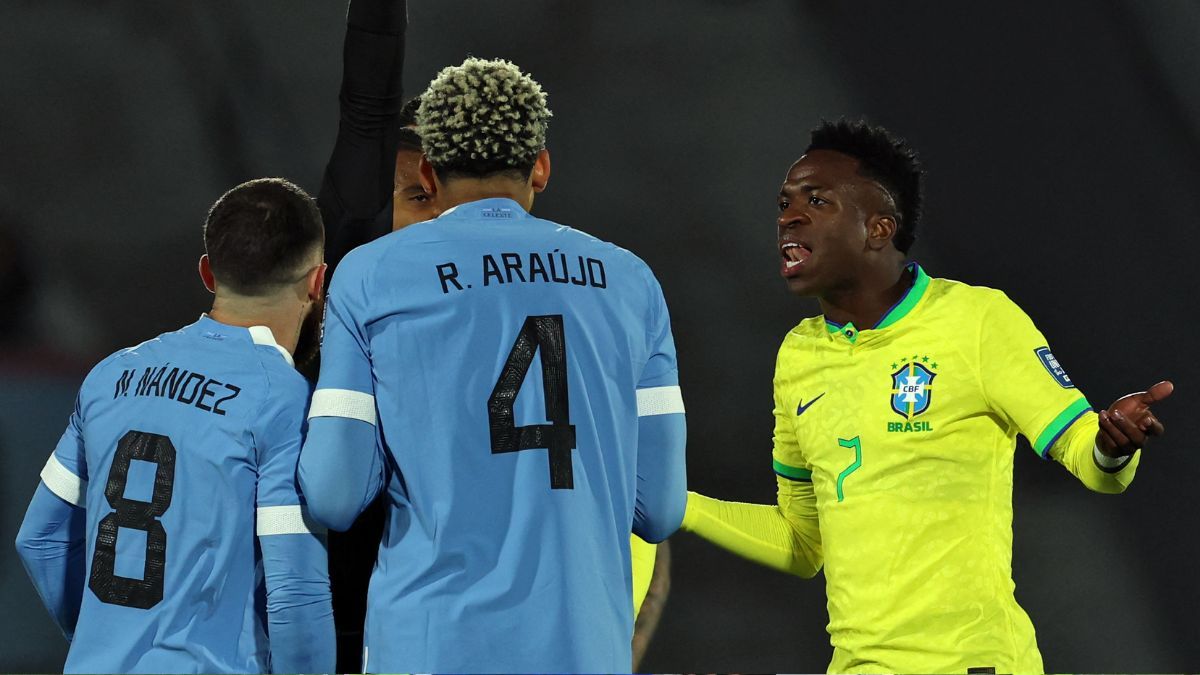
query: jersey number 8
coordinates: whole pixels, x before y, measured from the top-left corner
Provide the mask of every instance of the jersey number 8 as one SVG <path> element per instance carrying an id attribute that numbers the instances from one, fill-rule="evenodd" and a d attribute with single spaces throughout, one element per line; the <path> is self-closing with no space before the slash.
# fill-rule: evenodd
<path id="1" fill-rule="evenodd" d="M 163 599 L 167 535 L 159 519 L 171 504 L 175 469 L 176 450 L 168 436 L 130 430 L 119 441 L 105 487 L 105 497 L 114 511 L 103 518 L 99 523 L 89 582 L 89 587 L 102 602 L 141 609 L 151 609 Z M 116 575 L 116 545 L 119 528 L 146 532 L 146 551 L 143 579 L 138 579 Z M 134 459 L 154 463 L 156 468 L 153 490 L 150 503 L 124 497 L 131 464 Z"/>

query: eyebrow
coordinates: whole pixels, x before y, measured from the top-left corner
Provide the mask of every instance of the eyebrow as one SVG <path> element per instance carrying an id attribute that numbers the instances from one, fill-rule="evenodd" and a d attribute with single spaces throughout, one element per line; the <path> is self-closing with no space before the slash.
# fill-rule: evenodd
<path id="1" fill-rule="evenodd" d="M 818 191 L 827 190 L 827 188 L 819 184 L 802 182 L 798 188 L 799 192 L 809 194 Z M 787 196 L 788 189 L 788 185 L 786 182 L 780 191 L 779 196 Z"/>

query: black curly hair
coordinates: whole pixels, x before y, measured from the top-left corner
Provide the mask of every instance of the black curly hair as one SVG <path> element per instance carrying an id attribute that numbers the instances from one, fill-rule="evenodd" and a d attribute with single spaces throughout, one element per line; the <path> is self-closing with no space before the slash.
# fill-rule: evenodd
<path id="1" fill-rule="evenodd" d="M 864 119 L 854 120 L 840 119 L 832 122 L 825 120 L 811 131 L 811 141 L 805 153 L 815 150 L 830 150 L 844 154 L 859 160 L 859 174 L 880 184 L 891 195 L 897 210 L 897 229 L 893 239 L 894 246 L 906 254 L 916 239 L 915 233 L 921 213 L 923 170 L 916 152 L 902 139 L 881 126 L 871 124 Z"/>

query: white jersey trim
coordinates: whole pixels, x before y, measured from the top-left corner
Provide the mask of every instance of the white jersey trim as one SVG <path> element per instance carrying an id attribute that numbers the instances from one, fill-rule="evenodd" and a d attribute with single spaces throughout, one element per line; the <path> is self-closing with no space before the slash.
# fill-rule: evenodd
<path id="1" fill-rule="evenodd" d="M 1094 445 L 1093 450 L 1094 458 L 1097 464 L 1106 469 L 1111 469 L 1120 466 L 1128 461 L 1131 455 L 1127 455 L 1119 457 L 1110 457 L 1104 454 L 1099 451 L 1098 445 Z"/>
<path id="2" fill-rule="evenodd" d="M 292 355 L 284 348 L 277 343 L 270 328 L 266 326 L 256 325 L 247 328 L 251 337 L 253 342 L 258 345 L 271 346 L 278 350 L 288 364 L 294 367 L 294 361 Z"/>
<path id="3" fill-rule="evenodd" d="M 82 507 L 84 504 L 87 482 L 72 472 L 59 460 L 55 454 L 51 454 L 40 475 L 41 479 L 50 491 L 63 500 L 75 506 Z"/>
<path id="4" fill-rule="evenodd" d="M 637 409 L 639 417 L 669 414 L 684 413 L 685 411 L 680 386 L 664 386 L 641 389 L 637 389 Z"/>
<path id="5" fill-rule="evenodd" d="M 311 520 L 303 508 L 299 505 L 259 507 L 257 513 L 256 534 L 260 537 L 264 536 L 298 534 L 317 534 L 324 532 L 322 528 Z"/>
<path id="6" fill-rule="evenodd" d="M 360 420 L 376 426 L 376 419 L 375 397 L 369 394 L 352 390 L 340 389 L 318 389 L 313 395 L 308 419 L 319 417 L 339 417 Z"/>

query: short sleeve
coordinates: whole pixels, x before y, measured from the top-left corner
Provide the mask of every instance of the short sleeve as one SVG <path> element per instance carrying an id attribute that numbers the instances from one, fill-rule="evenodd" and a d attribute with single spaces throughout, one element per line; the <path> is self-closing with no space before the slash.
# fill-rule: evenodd
<path id="1" fill-rule="evenodd" d="M 363 316 L 366 310 L 360 270 L 356 264 L 361 258 L 353 253 L 344 262 L 330 289 L 325 308 L 325 317 L 321 351 L 321 370 L 309 417 L 342 417 L 361 420 L 374 425 L 376 421 L 376 411 L 368 343 L 363 325 Z"/>
<path id="2" fill-rule="evenodd" d="M 1038 454 L 1044 458 L 1057 440 L 1071 425 L 1091 409 L 1090 404 L 1074 384 L 1051 350 L 1047 341 L 1024 312 L 1002 293 L 998 293 L 984 314 L 979 343 L 979 355 L 981 386 L 990 408 L 1028 439 Z"/>
<path id="3" fill-rule="evenodd" d="M 789 407 L 785 401 L 789 400 L 784 389 L 787 347 L 786 342 L 779 351 L 773 383 L 773 392 L 774 404 L 773 408 L 774 420 L 772 466 L 775 472 L 780 477 L 794 481 L 811 481 L 812 471 L 811 464 L 803 455 L 794 430 L 795 411 L 789 413 Z"/>
<path id="4" fill-rule="evenodd" d="M 69 418 L 67 426 L 56 447 L 43 469 L 40 477 L 49 490 L 61 499 L 75 506 L 84 506 L 88 475 L 83 437 L 83 425 L 81 399 L 80 394 L 76 400 L 75 408 Z"/>
<path id="5" fill-rule="evenodd" d="M 270 387 L 271 396 L 254 434 L 258 467 L 258 479 L 256 496 L 257 514 L 257 532 L 259 536 L 309 533 L 316 529 L 305 515 L 296 474 L 305 425 L 305 411 L 307 404 L 307 385 L 296 372 L 294 378 L 274 378 Z"/>

